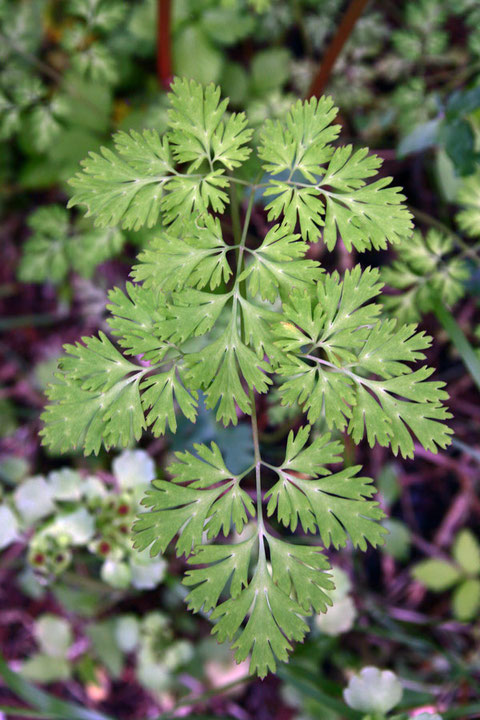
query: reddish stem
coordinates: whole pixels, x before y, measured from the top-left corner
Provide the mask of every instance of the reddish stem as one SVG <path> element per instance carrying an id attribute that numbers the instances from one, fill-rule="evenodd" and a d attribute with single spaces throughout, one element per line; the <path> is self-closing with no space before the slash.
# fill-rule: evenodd
<path id="1" fill-rule="evenodd" d="M 351 0 L 350 4 L 338 28 L 336 33 L 325 54 L 317 74 L 314 78 L 307 97 L 319 97 L 322 93 L 328 83 L 334 65 L 345 43 L 348 39 L 353 30 L 356 23 L 367 4 L 369 0 Z"/>
<path id="2" fill-rule="evenodd" d="M 170 23 L 171 21 L 171 0 L 157 0 L 157 76 L 159 81 L 163 88 L 169 89 L 172 78 L 171 41 Z"/>

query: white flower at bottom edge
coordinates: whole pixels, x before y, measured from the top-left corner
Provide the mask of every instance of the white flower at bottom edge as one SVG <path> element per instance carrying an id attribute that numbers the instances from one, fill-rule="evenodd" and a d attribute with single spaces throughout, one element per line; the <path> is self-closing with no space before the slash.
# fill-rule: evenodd
<path id="1" fill-rule="evenodd" d="M 381 713 L 385 714 L 399 703 L 403 694 L 401 683 L 393 672 L 387 670 L 383 671 L 375 667 L 367 666 L 362 669 L 359 674 L 351 677 L 348 686 L 343 692 L 344 699 L 348 706 L 356 710 L 367 713 Z"/>

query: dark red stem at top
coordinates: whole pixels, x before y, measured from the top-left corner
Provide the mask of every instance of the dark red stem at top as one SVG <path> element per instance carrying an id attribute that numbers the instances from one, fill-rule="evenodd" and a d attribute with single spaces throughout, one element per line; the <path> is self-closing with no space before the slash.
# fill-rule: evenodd
<path id="1" fill-rule="evenodd" d="M 171 42 L 171 33 L 170 29 L 171 21 L 171 0 L 157 0 L 157 76 L 159 81 L 163 88 L 168 89 L 173 78 L 172 73 Z"/>
<path id="2" fill-rule="evenodd" d="M 369 0 L 351 0 L 347 10 L 323 58 L 318 72 L 314 78 L 307 97 L 319 97 L 323 92 L 329 81 L 333 67 L 346 42 L 351 34 L 357 21 L 361 15 Z"/>

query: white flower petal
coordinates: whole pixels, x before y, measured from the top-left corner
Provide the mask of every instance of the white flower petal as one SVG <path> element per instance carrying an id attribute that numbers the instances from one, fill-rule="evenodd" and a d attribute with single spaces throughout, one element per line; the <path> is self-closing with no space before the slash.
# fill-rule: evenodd
<path id="1" fill-rule="evenodd" d="M 315 620 L 315 624 L 321 632 L 330 636 L 336 636 L 347 632 L 353 627 L 357 612 L 353 601 L 351 597 L 347 595 L 337 600 L 335 599 L 332 607 L 329 607 L 326 613 L 316 615 Z"/>
<path id="2" fill-rule="evenodd" d="M 55 500 L 66 501 L 78 501 L 81 497 L 81 492 L 82 480 L 80 474 L 69 468 L 63 468 L 60 470 L 51 472 L 48 477 L 49 484 L 52 490 L 52 495 Z"/>
<path id="3" fill-rule="evenodd" d="M 163 559 L 151 560 L 147 564 L 143 560 L 137 563 L 134 559 L 130 559 L 130 567 L 132 575 L 132 585 L 138 589 L 153 589 L 164 579 L 166 568 L 166 563 Z"/>
<path id="4" fill-rule="evenodd" d="M 80 508 L 72 512 L 64 512 L 59 514 L 41 533 L 51 537 L 68 536 L 69 540 L 72 545 L 85 545 L 93 537 L 95 529 L 94 519 L 85 508 Z"/>
<path id="5" fill-rule="evenodd" d="M 36 476 L 25 480 L 15 491 L 13 496 L 16 507 L 26 524 L 33 524 L 38 520 L 47 516 L 56 510 L 53 501 L 53 492 L 43 476 Z"/>
<path id="6" fill-rule="evenodd" d="M 19 528 L 17 519 L 11 509 L 6 505 L 0 505 L 0 550 L 6 547 L 17 540 L 19 536 Z"/>
<path id="7" fill-rule="evenodd" d="M 354 675 L 350 680 L 348 686 L 343 693 L 345 701 L 351 708 L 367 713 L 381 713 L 385 714 L 399 703 L 403 694 L 403 689 L 396 675 L 390 671 L 382 671 L 375 667 L 368 666 L 362 669 L 359 675 Z"/>
<path id="8" fill-rule="evenodd" d="M 128 450 L 123 452 L 113 461 L 112 466 L 113 473 L 117 479 L 122 490 L 132 489 L 139 485 L 146 485 L 154 479 L 155 475 L 155 466 L 151 457 L 144 450 Z"/>

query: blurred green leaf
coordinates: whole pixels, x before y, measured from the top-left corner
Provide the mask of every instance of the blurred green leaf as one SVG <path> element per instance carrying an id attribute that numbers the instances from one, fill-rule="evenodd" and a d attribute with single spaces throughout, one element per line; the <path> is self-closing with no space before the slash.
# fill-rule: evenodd
<path id="1" fill-rule="evenodd" d="M 65 658 L 73 640 L 72 632 L 68 621 L 61 617 L 50 614 L 44 614 L 35 621 L 34 630 L 35 637 L 43 653 L 51 657 L 61 659 Z"/>
<path id="2" fill-rule="evenodd" d="M 175 36 L 173 44 L 173 57 L 176 74 L 205 84 L 218 81 L 222 68 L 222 54 L 211 42 L 199 25 L 188 25 Z"/>
<path id="3" fill-rule="evenodd" d="M 461 230 L 467 235 L 477 239 L 480 235 L 480 168 L 475 174 L 467 178 L 463 179 L 458 188 L 458 192 L 455 201 L 461 206 L 461 210 L 456 216 L 456 221 Z"/>
<path id="4" fill-rule="evenodd" d="M 378 477 L 377 482 L 378 491 L 387 506 L 392 506 L 399 498 L 401 494 L 401 488 L 397 476 L 397 471 L 395 465 L 388 463 L 382 469 Z"/>
<path id="5" fill-rule="evenodd" d="M 474 579 L 469 579 L 460 584 L 454 593 L 452 600 L 452 607 L 454 616 L 461 621 L 467 622 L 472 620 L 477 616 L 480 609 L 480 580 Z"/>
<path id="6" fill-rule="evenodd" d="M 105 666 L 114 678 L 118 678 L 122 672 L 124 663 L 123 654 L 117 643 L 115 632 L 115 625 L 113 621 L 105 621 L 90 625 L 87 629 L 87 634 L 90 638 L 94 650 L 99 659 Z"/>
<path id="7" fill-rule="evenodd" d="M 99 609 L 101 599 L 99 593 L 83 589 L 70 587 L 64 584 L 53 586 L 52 590 L 56 598 L 61 605 L 67 612 L 71 612 L 84 617 L 93 617 Z"/>
<path id="8" fill-rule="evenodd" d="M 281 87 L 287 80 L 289 75 L 290 53 L 286 48 L 270 48 L 256 53 L 251 65 L 251 76 L 254 89 L 257 94 L 262 95 L 276 89 Z"/>
<path id="9" fill-rule="evenodd" d="M 118 646 L 123 652 L 128 653 L 132 652 L 138 646 L 140 634 L 140 623 L 135 615 L 129 614 L 131 615 L 122 615 L 116 618 L 114 631 L 115 635 L 115 639 Z"/>
<path id="10" fill-rule="evenodd" d="M 220 3 L 219 6 L 208 9 L 202 13 L 201 20 L 201 25 L 210 39 L 217 43 L 228 46 L 237 43 L 252 32 L 255 22 L 253 15 L 243 12 L 240 7 L 233 5 L 222 7 Z"/>
<path id="11" fill-rule="evenodd" d="M 417 126 L 401 140 L 397 148 L 397 155 L 402 158 L 409 154 L 421 152 L 435 145 L 437 141 L 440 120 L 437 118 Z"/>
<path id="12" fill-rule="evenodd" d="M 452 203 L 456 201 L 461 180 L 455 172 L 455 168 L 451 160 L 444 150 L 445 149 L 439 147 L 436 153 L 435 160 L 435 167 L 437 184 L 443 198 L 448 202 Z"/>
<path id="13" fill-rule="evenodd" d="M 388 518 L 382 523 L 389 533 L 386 537 L 385 543 L 381 549 L 387 554 L 400 561 L 407 560 L 410 553 L 411 539 L 410 531 L 407 526 L 402 522 L 394 518 Z"/>
<path id="14" fill-rule="evenodd" d="M 452 564 L 446 561 L 435 559 L 426 559 L 415 566 L 412 571 L 413 577 L 424 585 L 428 589 L 440 592 L 450 588 L 457 583 L 461 576 L 460 571 Z"/>
<path id="15" fill-rule="evenodd" d="M 442 124 L 439 130 L 439 140 L 444 146 L 447 154 L 454 164 L 459 175 L 469 175 L 474 172 L 480 156 L 475 149 L 475 136 L 471 124 L 466 120 L 462 118 L 456 118 Z"/>
<path id="16" fill-rule="evenodd" d="M 464 569 L 466 573 L 474 575 L 480 574 L 480 545 L 476 537 L 470 530 L 465 528 L 460 531 L 455 539 L 453 550 L 453 556 L 458 564 Z"/>
<path id="17" fill-rule="evenodd" d="M 230 102 L 236 106 L 241 105 L 246 101 L 248 93 L 248 76 L 246 71 L 240 63 L 233 62 L 229 62 L 224 65 L 220 82 L 225 94 L 230 98 Z"/>
<path id="18" fill-rule="evenodd" d="M 71 674 L 71 666 L 67 659 L 63 657 L 57 657 L 44 653 L 35 653 L 28 658 L 23 664 L 20 672 L 26 679 L 41 683 L 49 683 L 68 680 Z"/>
<path id="19" fill-rule="evenodd" d="M 449 119 L 454 119 L 457 117 L 463 117 L 473 112 L 480 107 L 480 86 L 467 90 L 456 90 L 450 97 L 446 106 L 446 117 Z"/>

